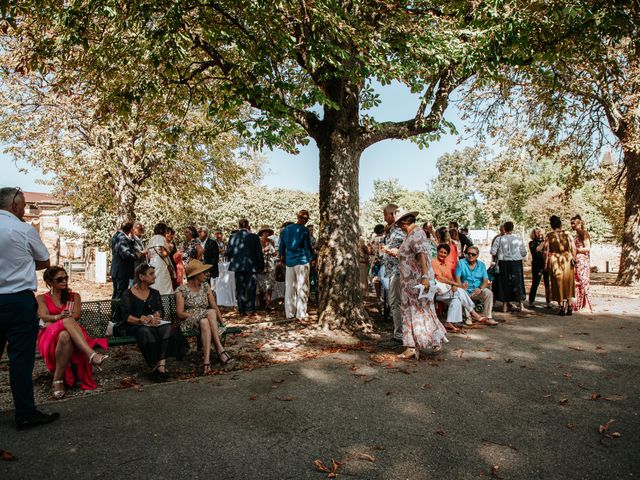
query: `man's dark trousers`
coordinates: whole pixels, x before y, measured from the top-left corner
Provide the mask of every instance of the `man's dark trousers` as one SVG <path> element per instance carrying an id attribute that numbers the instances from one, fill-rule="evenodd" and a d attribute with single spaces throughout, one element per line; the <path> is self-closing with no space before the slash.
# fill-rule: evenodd
<path id="1" fill-rule="evenodd" d="M 126 290 L 128 290 L 130 282 L 133 278 L 129 279 L 131 278 L 123 277 L 125 278 L 118 277 L 112 278 L 113 288 L 112 299 L 120 299 Z"/>
<path id="2" fill-rule="evenodd" d="M 252 313 L 255 311 L 255 301 L 257 281 L 257 274 L 249 272 L 235 272 L 236 296 L 239 314 Z"/>
<path id="3" fill-rule="evenodd" d="M 12 294 L 0 294 L 0 346 L 3 338 L 8 341 L 8 351 L 10 375 L 10 381 L 15 407 L 15 419 L 17 423 L 28 419 L 36 410 L 34 398 L 32 375 L 35 361 L 35 352 L 37 335 L 39 330 L 37 311 L 37 304 L 33 291 L 27 290 Z M 0 348 L 0 357 L 3 352 Z"/>

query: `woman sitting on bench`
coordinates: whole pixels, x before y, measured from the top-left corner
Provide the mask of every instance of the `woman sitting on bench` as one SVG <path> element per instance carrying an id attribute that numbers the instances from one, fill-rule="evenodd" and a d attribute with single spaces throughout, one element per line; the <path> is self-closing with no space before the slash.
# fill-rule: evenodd
<path id="1" fill-rule="evenodd" d="M 48 370 L 53 373 L 53 399 L 62 399 L 65 395 L 65 385 L 71 388 L 79 381 L 83 390 L 93 390 L 98 386 L 93 378 L 92 366 L 98 367 L 109 357 L 96 352 L 92 349 L 97 345 L 104 349 L 108 348 L 106 339 L 93 339 L 87 335 L 86 330 L 77 323 L 76 319 L 80 318 L 81 306 L 81 296 L 69 289 L 67 272 L 62 267 L 54 266 L 44 270 L 43 279 L 51 291 L 36 297 L 38 305 L 38 313 L 42 327 L 38 335 L 37 344 L 38 350 L 45 363 Z"/>
<path id="2" fill-rule="evenodd" d="M 192 259 L 184 269 L 188 280 L 186 285 L 179 286 L 176 290 L 176 315 L 182 322 L 183 328 L 200 331 L 204 358 L 203 365 L 203 372 L 206 376 L 210 371 L 210 353 L 212 341 L 221 362 L 225 365 L 232 360 L 231 356 L 225 351 L 220 339 L 218 324 L 218 319 L 221 319 L 221 313 L 217 305 L 211 289 L 207 280 L 207 272 L 212 265 L 202 263 L 196 259 Z"/>
<path id="3" fill-rule="evenodd" d="M 166 357 L 176 356 L 177 343 L 175 338 L 178 330 L 170 323 L 162 320 L 163 312 L 162 300 L 159 292 L 149 286 L 155 282 L 155 268 L 145 263 L 136 267 L 134 275 L 134 285 L 123 294 L 120 301 L 121 316 L 126 322 L 126 329 L 127 335 L 135 336 L 138 345 L 147 363 L 152 369 L 152 379 L 157 382 L 167 381 L 169 377 L 166 367 Z"/>

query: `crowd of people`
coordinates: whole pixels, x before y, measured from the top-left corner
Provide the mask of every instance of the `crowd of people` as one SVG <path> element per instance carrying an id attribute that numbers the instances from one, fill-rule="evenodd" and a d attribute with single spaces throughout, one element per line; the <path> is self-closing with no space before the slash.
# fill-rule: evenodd
<path id="1" fill-rule="evenodd" d="M 406 347 L 400 358 L 418 357 L 421 348 L 439 349 L 446 340 L 446 332 L 458 333 L 461 327 L 471 327 L 475 323 L 491 326 L 499 325 L 492 315 L 494 302 L 499 302 L 503 313 L 534 308 L 540 281 L 544 279 L 546 303 L 549 308 L 554 300 L 559 306 L 558 314 L 564 316 L 591 306 L 590 285 L 590 237 L 579 214 L 570 220 L 576 237 L 563 230 L 560 218 L 554 215 L 550 219 L 550 232 L 545 236 L 539 226 L 532 230 L 528 249 L 523 239 L 514 232 L 514 223 L 509 221 L 500 226 L 500 232 L 490 243 L 491 262 L 489 268 L 479 259 L 480 251 L 473 243 L 467 231 L 453 221 L 446 227 L 434 228 L 433 223 L 424 223 L 420 229 L 417 225 L 417 212 L 406 211 L 393 204 L 388 204 L 382 214 L 387 225 L 377 224 L 368 243 L 360 243 L 361 261 L 368 255 L 372 258 L 369 269 L 361 269 L 361 283 L 363 290 L 367 290 L 367 278 L 373 278 L 377 298 L 386 298 L 393 321 L 392 343 Z M 532 282 L 528 295 L 528 307 L 524 304 L 526 297 L 523 262 L 531 252 Z M 443 326 L 436 315 L 447 309 Z"/>
<path id="2" fill-rule="evenodd" d="M 576 237 L 565 231 L 557 215 L 550 218 L 551 231 L 545 235 L 539 227 L 532 230 L 528 250 L 522 238 L 515 234 L 513 222 L 505 222 L 490 244 L 490 267 L 479 259 L 480 251 L 467 232 L 453 220 L 448 227 L 435 228 L 431 222 L 418 226 L 416 213 L 389 203 L 382 212 L 386 225 L 378 224 L 368 242 L 361 238 L 358 246 L 362 295 L 367 298 L 371 279 L 377 297 L 386 299 L 393 322 L 392 344 L 405 347 L 399 359 L 419 358 L 422 349 L 439 350 L 447 340 L 447 334 L 475 324 L 495 326 L 499 323 L 493 317 L 494 301 L 501 302 L 503 312 L 525 310 L 524 259 L 531 253 L 532 283 L 528 296 L 528 308 L 534 308 L 538 287 L 543 280 L 547 305 L 557 301 L 562 316 L 591 306 L 589 282 L 591 244 L 589 235 L 579 215 L 570 220 Z M 155 382 L 168 380 L 167 357 L 180 358 L 185 352 L 181 329 L 197 331 L 202 345 L 202 373 L 210 372 L 212 346 L 223 364 L 234 361 L 221 342 L 220 323 L 222 316 L 213 290 L 221 261 L 228 261 L 228 269 L 234 272 L 238 314 L 255 318 L 257 305 L 270 311 L 271 295 L 277 280 L 285 283 L 284 313 L 287 319 L 307 320 L 310 285 L 313 278 L 316 242 L 306 209 L 296 214 L 296 222 L 287 222 L 277 231 L 264 225 L 254 234 L 247 219 L 241 219 L 226 243 L 220 230 L 210 236 L 207 227 L 187 226 L 183 231 L 184 243 L 176 245 L 175 230 L 159 222 L 147 241 L 142 223 L 124 223 L 111 239 L 113 295 L 120 307 L 114 316 L 114 334 L 134 336 Z M 107 347 L 106 339 L 92 339 L 78 322 L 81 315 L 81 296 L 69 288 L 67 272 L 60 266 L 50 266 L 49 253 L 35 230 L 24 222 L 25 200 L 20 188 L 4 188 L 0 190 L 0 274 L 0 356 L 9 342 L 10 377 L 17 428 L 23 429 L 54 421 L 59 415 L 40 412 L 34 405 L 32 377 L 35 345 L 52 375 L 53 399 L 64 398 L 66 389 L 79 384 L 83 390 L 97 388 L 92 373 L 110 358 L 94 350 Z M 179 326 L 164 319 L 161 295 L 174 294 Z M 36 297 L 36 270 L 44 270 L 43 279 L 50 291 Z"/>

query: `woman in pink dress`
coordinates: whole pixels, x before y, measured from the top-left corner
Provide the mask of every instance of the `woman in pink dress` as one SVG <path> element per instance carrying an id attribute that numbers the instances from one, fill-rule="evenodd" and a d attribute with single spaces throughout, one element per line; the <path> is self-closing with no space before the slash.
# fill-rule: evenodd
<path id="1" fill-rule="evenodd" d="M 98 386 L 93 378 L 92 366 L 98 367 L 109 357 L 96 352 L 92 349 L 96 346 L 107 349 L 107 339 L 93 339 L 88 336 L 84 328 L 77 323 L 76 319 L 80 318 L 81 304 L 80 295 L 68 289 L 68 275 L 62 267 L 54 266 L 45 270 L 43 277 L 51 291 L 36 297 L 38 305 L 38 315 L 43 325 L 38 335 L 37 342 L 38 351 L 45 362 L 47 369 L 53 373 L 53 397 L 58 400 L 65 396 L 65 387 L 73 388 L 78 381 L 83 390 L 93 390 Z"/>
<path id="2" fill-rule="evenodd" d="M 406 349 L 398 358 L 407 359 L 414 357 L 418 360 L 420 348 L 431 348 L 436 351 L 440 349 L 443 342 L 447 342 L 445 328 L 439 320 L 435 311 L 433 298 L 418 298 L 420 290 L 417 286 L 422 284 L 427 292 L 434 277 L 429 250 L 429 244 L 424 230 L 416 224 L 416 212 L 407 212 L 399 211 L 396 218 L 396 225 L 404 231 L 407 235 L 397 252 L 402 292 L 401 306 L 403 323 L 403 343 Z"/>
<path id="3" fill-rule="evenodd" d="M 575 277 L 575 302 L 573 305 L 573 311 L 579 311 L 588 306 L 591 313 L 592 309 L 590 290 L 590 249 L 591 245 L 589 232 L 584 228 L 584 224 L 580 217 L 576 216 L 571 221 L 571 227 L 576 233 L 575 242 L 576 252 L 574 273 Z"/>

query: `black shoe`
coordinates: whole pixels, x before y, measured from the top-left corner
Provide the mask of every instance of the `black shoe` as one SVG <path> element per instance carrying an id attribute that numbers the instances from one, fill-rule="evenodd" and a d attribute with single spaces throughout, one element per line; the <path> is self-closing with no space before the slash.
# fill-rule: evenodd
<path id="1" fill-rule="evenodd" d="M 568 316 L 572 316 L 572 307 L 570 306 L 568 306 L 567 313 Z"/>
<path id="2" fill-rule="evenodd" d="M 29 418 L 16 423 L 16 429 L 20 431 L 25 430 L 52 422 L 60 418 L 60 414 L 56 412 L 50 413 L 46 413 L 36 410 Z"/>

